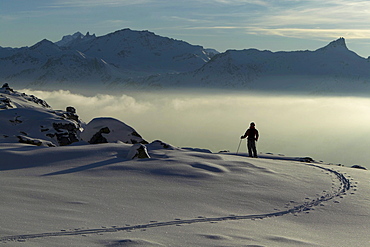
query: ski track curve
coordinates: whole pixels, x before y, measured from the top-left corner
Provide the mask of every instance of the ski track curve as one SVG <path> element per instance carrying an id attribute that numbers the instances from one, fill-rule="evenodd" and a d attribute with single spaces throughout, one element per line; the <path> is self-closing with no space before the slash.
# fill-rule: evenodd
<path id="1" fill-rule="evenodd" d="M 58 232 L 49 232 L 34 234 L 29 234 L 6 236 L 0 237 L 0 242 L 13 241 L 24 241 L 28 239 L 51 237 L 71 236 L 92 234 L 107 233 L 122 231 L 131 231 L 143 229 L 147 229 L 159 227 L 174 226 L 199 223 L 228 221 L 235 220 L 246 220 L 263 219 L 271 217 L 283 216 L 283 215 L 300 213 L 311 210 L 314 207 L 341 195 L 345 194 L 351 187 L 351 182 L 341 173 L 332 169 L 323 167 L 315 164 L 307 164 L 305 165 L 321 169 L 332 174 L 339 180 L 340 185 L 335 192 L 325 194 L 315 199 L 293 207 L 286 210 L 271 213 L 261 214 L 243 215 L 241 216 L 233 215 L 222 217 L 205 217 L 199 216 L 198 218 L 188 219 L 176 219 L 172 221 L 159 222 L 155 221 L 145 224 L 140 224 L 131 226 L 127 225 L 123 227 L 114 227 L 90 229 L 72 230 L 62 230 Z"/>

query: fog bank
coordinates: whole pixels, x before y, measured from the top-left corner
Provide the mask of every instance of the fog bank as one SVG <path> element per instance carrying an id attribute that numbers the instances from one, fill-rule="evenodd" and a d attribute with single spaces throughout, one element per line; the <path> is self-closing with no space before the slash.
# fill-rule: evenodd
<path id="1" fill-rule="evenodd" d="M 260 134 L 260 139 L 257 146 L 259 152 L 266 153 L 282 154 L 292 156 L 310 156 L 317 160 L 334 163 L 340 163 L 348 166 L 359 164 L 370 168 L 370 158 L 367 154 L 367 148 L 370 143 L 370 99 L 366 98 L 345 97 L 281 96 L 242 94 L 189 94 L 173 93 L 169 94 L 149 93 L 116 96 L 99 94 L 91 97 L 75 94 L 64 90 L 50 92 L 26 90 L 19 90 L 28 94 L 32 94 L 45 100 L 55 109 L 64 109 L 68 106 L 74 106 L 82 120 L 88 122 L 95 117 L 114 117 L 132 126 L 148 141 L 159 139 L 180 147 L 195 147 L 206 148 L 216 152 L 223 150 L 236 151 L 241 136 L 245 131 L 251 121 L 255 122 Z M 245 152 L 245 140 L 240 151 Z"/>

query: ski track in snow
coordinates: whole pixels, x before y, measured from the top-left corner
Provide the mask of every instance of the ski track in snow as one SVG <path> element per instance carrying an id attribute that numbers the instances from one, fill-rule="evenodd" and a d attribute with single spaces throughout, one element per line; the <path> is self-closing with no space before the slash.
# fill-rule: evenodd
<path id="1" fill-rule="evenodd" d="M 159 222 L 155 221 L 151 221 L 147 224 L 141 224 L 132 226 L 128 225 L 121 227 L 114 226 L 112 227 L 105 227 L 94 229 L 86 229 L 64 230 L 57 232 L 49 232 L 34 234 L 30 234 L 6 236 L 0 237 L 0 241 L 4 243 L 7 241 L 25 241 L 29 239 L 52 237 L 71 236 L 93 234 L 109 233 L 121 231 L 126 231 L 128 232 L 136 230 L 143 230 L 152 228 L 190 224 L 210 222 L 216 222 L 236 220 L 248 220 L 263 219 L 271 217 L 284 216 L 282 215 L 292 214 L 296 215 L 298 213 L 306 212 L 310 210 L 324 202 L 328 201 L 346 194 L 346 193 L 351 187 L 351 182 L 341 173 L 332 169 L 313 164 L 306 164 L 306 165 L 321 169 L 329 174 L 334 175 L 339 180 L 340 186 L 336 191 L 330 193 L 324 190 L 325 194 L 315 199 L 293 207 L 286 210 L 271 213 L 239 216 L 233 215 L 222 217 L 213 217 L 209 218 L 201 216 L 193 219 L 176 219 L 172 221 Z M 293 204 L 293 201 L 289 202 Z M 334 202 L 338 204 L 338 201 Z"/>

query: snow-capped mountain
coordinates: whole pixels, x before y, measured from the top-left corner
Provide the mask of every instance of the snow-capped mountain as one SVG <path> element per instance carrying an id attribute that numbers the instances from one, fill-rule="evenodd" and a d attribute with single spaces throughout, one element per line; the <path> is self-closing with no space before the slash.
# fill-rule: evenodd
<path id="1" fill-rule="evenodd" d="M 2 81 L 13 81 L 18 85 L 41 85 L 58 82 L 61 83 L 82 83 L 99 81 L 99 83 L 103 82 L 112 76 L 112 67 L 100 59 L 94 57 L 90 57 L 76 50 L 66 50 L 47 40 L 43 40 L 38 43 L 30 47 L 11 50 L 6 50 L 7 55 L 0 57 L 0 73 Z"/>
<path id="2" fill-rule="evenodd" d="M 260 90 L 291 91 L 324 92 L 363 92 L 363 90 L 370 91 L 370 61 L 349 50 L 346 45 L 344 38 L 340 38 L 321 48 L 314 51 L 303 51 L 281 52 L 262 51 L 254 49 L 238 50 L 229 50 L 213 57 L 210 61 L 200 68 L 192 72 L 174 75 L 165 75 L 154 77 L 143 82 L 149 85 L 154 84 L 162 85 L 162 87 L 176 87 L 181 88 L 194 87 Z"/>
<path id="3" fill-rule="evenodd" d="M 133 31 L 129 29 L 125 29 L 99 37 L 89 34 L 83 35 L 78 32 L 72 35 L 65 36 L 59 41 L 55 43 L 47 40 L 43 40 L 32 46 L 18 49 L 0 48 L 0 80 L 19 86 L 26 86 L 36 88 L 60 88 L 66 86 L 71 87 L 78 86 L 85 88 L 92 85 L 104 87 L 108 84 L 119 82 L 124 79 L 161 73 L 176 73 L 195 70 L 205 64 L 217 52 L 213 50 L 206 50 L 200 46 L 191 45 L 185 42 L 159 36 L 147 31 Z"/>
<path id="4" fill-rule="evenodd" d="M 123 29 L 107 35 L 96 38 L 92 38 L 89 34 L 81 38 L 77 38 L 66 47 L 72 50 L 77 50 L 92 57 L 98 57 L 122 70 L 126 70 L 150 73 L 159 73 L 178 72 L 191 71 L 200 67 L 210 60 L 210 54 L 203 47 L 191 45 L 188 43 L 156 35 L 148 31 L 133 31 L 129 29 Z"/>
<path id="5" fill-rule="evenodd" d="M 95 33 L 94 35 L 90 35 L 89 32 L 85 35 L 79 32 L 77 32 L 72 35 L 69 35 L 63 36 L 62 40 L 55 42 L 55 44 L 61 47 L 67 47 L 73 45 L 73 43 L 80 42 L 81 42 L 81 40 L 87 41 L 88 40 L 96 38 Z"/>

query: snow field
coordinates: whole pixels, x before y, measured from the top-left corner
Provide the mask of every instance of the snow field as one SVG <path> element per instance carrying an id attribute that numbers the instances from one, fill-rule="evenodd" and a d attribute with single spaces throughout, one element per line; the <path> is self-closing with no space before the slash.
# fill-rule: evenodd
<path id="1" fill-rule="evenodd" d="M 1 236 L 2 243 L 13 246 L 65 246 L 69 244 L 75 246 L 284 246 L 365 246 L 370 241 L 366 233 L 369 226 L 369 203 L 368 172 L 347 168 L 300 162 L 267 155 L 259 160 L 241 156 L 204 153 L 167 146 L 155 142 L 146 146 L 151 159 L 130 160 L 126 158 L 131 146 L 127 144 L 76 145 L 54 148 L 33 147 L 21 144 L 0 144 L 0 151 L 3 158 L 0 174 L 2 204 L 0 208 L 2 217 Z"/>

